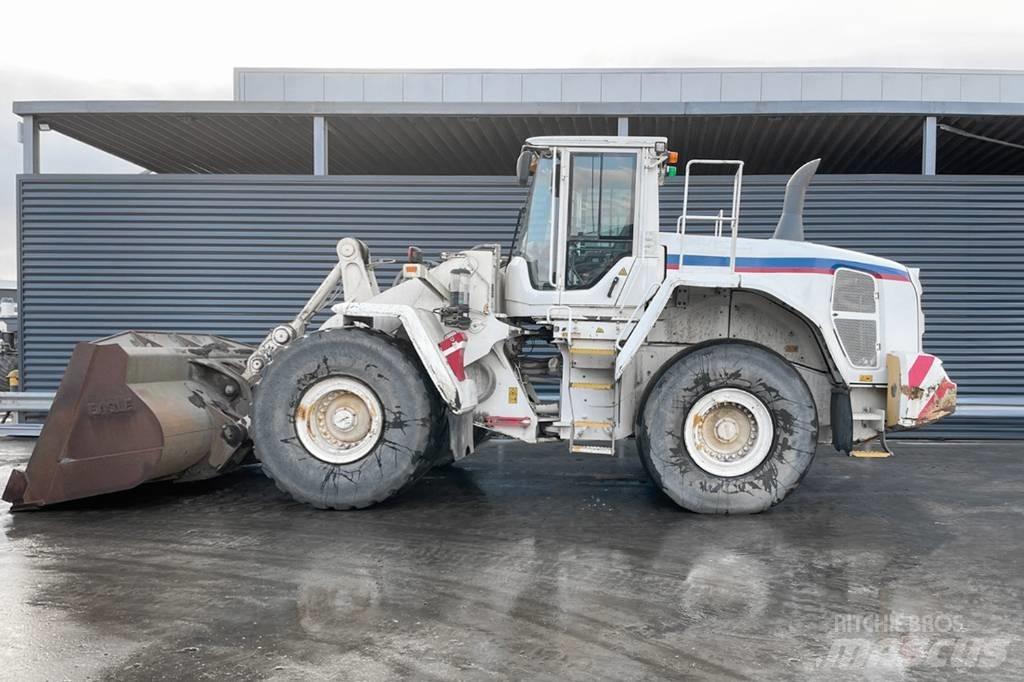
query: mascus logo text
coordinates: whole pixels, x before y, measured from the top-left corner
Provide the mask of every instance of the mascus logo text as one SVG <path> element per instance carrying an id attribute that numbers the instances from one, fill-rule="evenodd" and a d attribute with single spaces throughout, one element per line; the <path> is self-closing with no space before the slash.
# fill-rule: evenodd
<path id="1" fill-rule="evenodd" d="M 132 399 L 129 397 L 90 402 L 86 405 L 90 416 L 101 416 L 127 412 L 132 411 L 134 407 Z"/>

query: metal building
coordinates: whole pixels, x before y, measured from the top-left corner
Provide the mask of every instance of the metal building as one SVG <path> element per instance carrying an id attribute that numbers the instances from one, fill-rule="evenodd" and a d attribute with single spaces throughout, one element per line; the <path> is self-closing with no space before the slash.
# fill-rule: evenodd
<path id="1" fill-rule="evenodd" d="M 765 235 L 778 217 L 786 175 L 811 157 L 824 159 L 807 201 L 808 239 L 894 258 L 922 270 L 928 326 L 926 349 L 943 357 L 963 396 L 961 414 L 924 434 L 968 437 L 1021 436 L 1024 428 L 1024 191 L 1024 73 L 885 70 L 354 71 L 238 69 L 233 102 L 18 102 L 13 109 L 23 120 L 25 173 L 18 178 L 19 277 L 23 326 L 23 380 L 28 390 L 54 389 L 74 342 L 132 328 L 218 332 L 252 342 L 295 311 L 332 263 L 334 241 L 349 233 L 369 241 L 377 258 L 396 258 L 413 242 L 429 252 L 509 239 L 523 193 L 510 176 L 522 139 L 545 134 L 666 134 L 683 158 L 729 157 L 747 160 L 741 234 Z M 38 150 L 39 130 L 53 129 L 153 171 L 143 175 L 47 175 Z M 703 180 L 697 199 L 710 210 L 726 202 L 726 187 L 715 177 Z M 681 208 L 681 185 L 668 183 L 662 193 L 663 224 L 668 230 Z"/>

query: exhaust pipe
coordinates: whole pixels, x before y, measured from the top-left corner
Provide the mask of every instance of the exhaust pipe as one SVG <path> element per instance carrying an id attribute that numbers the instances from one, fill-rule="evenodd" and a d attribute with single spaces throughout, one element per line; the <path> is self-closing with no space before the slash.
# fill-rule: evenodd
<path id="1" fill-rule="evenodd" d="M 806 191 L 822 159 L 818 158 L 806 163 L 795 171 L 787 183 L 785 193 L 782 213 L 772 238 L 799 241 L 804 241 L 803 214 Z"/>

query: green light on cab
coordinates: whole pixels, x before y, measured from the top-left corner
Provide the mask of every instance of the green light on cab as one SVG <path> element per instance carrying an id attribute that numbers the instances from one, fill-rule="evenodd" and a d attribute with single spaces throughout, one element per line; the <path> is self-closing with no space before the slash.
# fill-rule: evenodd
<path id="1" fill-rule="evenodd" d="M 667 174 L 669 177 L 673 177 L 677 175 L 677 170 L 676 166 L 667 166 Z"/>

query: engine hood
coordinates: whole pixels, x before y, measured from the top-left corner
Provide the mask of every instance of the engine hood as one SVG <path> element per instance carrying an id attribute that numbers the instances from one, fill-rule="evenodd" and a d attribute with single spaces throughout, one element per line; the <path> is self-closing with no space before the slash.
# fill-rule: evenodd
<path id="1" fill-rule="evenodd" d="M 912 281 L 911 271 L 902 264 L 892 260 L 856 251 L 802 241 L 738 238 L 736 245 L 736 273 L 830 273 L 839 268 L 845 267 L 870 273 L 878 279 Z M 662 234 L 662 243 L 667 249 L 667 269 L 676 271 L 681 267 L 728 267 L 730 263 L 730 238 L 699 235 L 686 235 L 681 242 L 676 234 Z"/>

